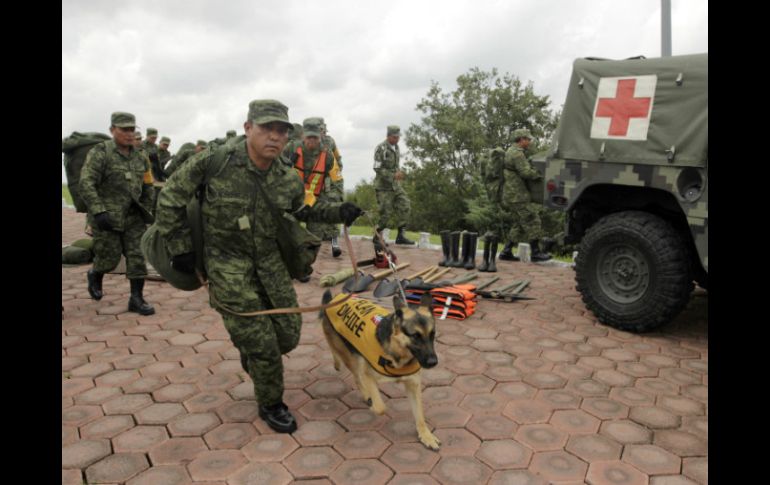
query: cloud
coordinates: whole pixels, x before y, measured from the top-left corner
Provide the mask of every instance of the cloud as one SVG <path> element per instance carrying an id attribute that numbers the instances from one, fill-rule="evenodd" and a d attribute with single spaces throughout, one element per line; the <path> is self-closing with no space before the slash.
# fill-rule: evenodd
<path id="1" fill-rule="evenodd" d="M 421 116 L 414 108 L 435 80 L 446 93 L 456 88 L 456 78 L 473 67 L 517 75 L 523 82 L 532 81 L 536 93 L 551 95 L 552 109 L 561 109 L 574 58 L 590 56 L 624 58 L 641 54 L 653 58 L 660 54 L 660 0 L 625 2 L 590 0 L 582 2 L 507 0 L 452 0 L 444 2 L 393 0 L 386 3 L 345 0 L 323 2 L 230 0 L 222 3 L 201 0 L 133 1 L 129 4 L 89 0 L 70 0 L 62 3 L 62 138 L 73 131 L 107 131 L 111 111 L 133 111 L 140 127 L 153 126 L 172 139 L 172 152 L 187 141 L 222 137 L 229 128 L 241 132 L 250 99 L 276 98 L 288 105 L 291 120 L 298 122 L 308 116 L 323 116 L 342 153 L 346 187 L 351 188 L 360 180 L 373 178 L 373 148 L 384 139 L 387 124 L 399 124 L 404 130 Z M 672 1 L 673 54 L 687 54 L 708 51 L 708 4 L 699 0 Z"/>

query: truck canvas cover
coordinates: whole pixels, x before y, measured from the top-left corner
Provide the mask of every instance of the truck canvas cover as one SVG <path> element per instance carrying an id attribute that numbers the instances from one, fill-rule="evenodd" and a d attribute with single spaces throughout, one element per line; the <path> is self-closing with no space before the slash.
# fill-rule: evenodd
<path id="1" fill-rule="evenodd" d="M 556 156 L 565 159 L 653 165 L 704 166 L 708 155 L 708 53 L 651 59 L 607 60 L 578 59 L 574 62 L 572 75 L 557 135 Z"/>

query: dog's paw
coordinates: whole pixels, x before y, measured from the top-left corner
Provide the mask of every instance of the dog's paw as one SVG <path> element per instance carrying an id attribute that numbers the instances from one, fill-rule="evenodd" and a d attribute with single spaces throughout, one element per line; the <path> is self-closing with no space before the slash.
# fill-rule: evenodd
<path id="1" fill-rule="evenodd" d="M 428 430 L 425 434 L 419 435 L 419 439 L 422 444 L 428 448 L 434 451 L 438 451 L 440 447 L 441 443 L 439 439 Z"/>
<path id="2" fill-rule="evenodd" d="M 370 407 L 371 411 L 378 415 L 383 415 L 385 412 L 387 408 L 385 404 L 381 402 L 378 403 L 370 404 Z"/>

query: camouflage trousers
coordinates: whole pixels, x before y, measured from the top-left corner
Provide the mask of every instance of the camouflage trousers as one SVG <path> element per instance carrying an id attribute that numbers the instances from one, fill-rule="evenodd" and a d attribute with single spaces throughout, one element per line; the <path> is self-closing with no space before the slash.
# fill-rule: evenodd
<path id="1" fill-rule="evenodd" d="M 141 238 L 146 230 L 146 225 L 141 219 L 138 214 L 132 211 L 125 217 L 125 228 L 124 232 L 107 231 L 99 229 L 92 224 L 93 238 L 93 249 L 94 257 L 93 270 L 100 273 L 107 273 L 116 268 L 120 261 L 121 254 L 125 256 L 126 262 L 126 278 L 131 279 L 144 278 L 147 274 L 145 259 L 140 246 Z"/>
<path id="2" fill-rule="evenodd" d="M 410 202 L 406 193 L 400 185 L 395 185 L 394 190 L 377 190 L 376 195 L 380 219 L 378 225 L 380 227 L 387 228 L 390 221 L 391 216 L 395 219 L 396 227 L 401 227 L 407 224 L 411 209 Z"/>
<path id="3" fill-rule="evenodd" d="M 503 204 L 503 209 L 510 217 L 510 228 L 508 234 L 508 241 L 515 242 L 529 242 L 536 239 L 541 239 L 544 235 L 541 222 L 540 213 L 540 207 L 536 204 L 529 202 L 520 202 L 522 203 Z"/>
<path id="4" fill-rule="evenodd" d="M 295 348 L 299 342 L 302 319 L 300 314 L 286 314 L 249 317 L 237 316 L 217 307 L 212 300 L 212 305 L 222 315 L 225 328 L 228 332 L 235 347 L 239 350 L 242 366 L 252 380 L 256 399 L 262 406 L 282 402 L 284 387 L 282 356 Z M 231 280 L 227 286 L 212 284 L 212 288 L 217 298 L 233 310 L 244 313 L 280 307 L 297 307 L 296 296 L 288 279 L 288 287 L 291 291 L 284 292 L 283 299 L 277 306 L 272 304 L 263 286 L 257 278 L 235 273 L 233 278 L 242 279 L 240 283 Z M 276 281 L 276 285 L 287 284 L 283 281 Z M 283 279 L 278 275 L 277 280 Z"/>

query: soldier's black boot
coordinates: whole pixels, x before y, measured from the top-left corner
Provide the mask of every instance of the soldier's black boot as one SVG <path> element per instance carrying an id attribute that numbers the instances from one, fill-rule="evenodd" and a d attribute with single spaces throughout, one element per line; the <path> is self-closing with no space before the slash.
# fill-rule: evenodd
<path id="1" fill-rule="evenodd" d="M 464 263 L 463 267 L 468 270 L 474 269 L 476 267 L 475 262 L 476 253 L 477 247 L 478 233 L 473 232 L 469 234 L 468 244 L 469 242 L 469 248 L 467 256 L 463 258 Z"/>
<path id="2" fill-rule="evenodd" d="M 459 259 L 460 247 L 460 243 L 461 231 L 454 231 L 450 233 L 450 244 L 451 260 L 445 265 L 448 267 L 459 267 L 462 265 L 462 261 Z"/>
<path id="3" fill-rule="evenodd" d="M 405 233 L 405 226 L 402 226 L 398 228 L 398 232 L 397 237 L 395 241 L 396 244 L 407 245 L 413 245 L 416 243 L 415 242 L 406 238 Z"/>
<path id="4" fill-rule="evenodd" d="M 91 297 L 95 300 L 99 301 L 103 297 L 102 284 L 104 273 L 97 272 L 91 268 L 87 273 L 88 291 Z"/>
<path id="5" fill-rule="evenodd" d="M 483 260 L 478 267 L 478 271 L 483 272 L 487 272 L 489 265 L 490 250 L 491 244 L 491 237 L 488 236 L 483 238 L 485 243 L 484 245 Z"/>
<path id="6" fill-rule="evenodd" d="M 513 242 L 509 241 L 508 240 L 499 255 L 499 260 L 514 261 L 519 261 L 519 258 L 512 253 Z"/>
<path id="7" fill-rule="evenodd" d="M 297 426 L 296 421 L 292 414 L 288 411 L 288 407 L 285 403 L 281 402 L 273 405 L 259 405 L 258 409 L 259 415 L 268 425 L 273 430 L 280 433 L 291 433 L 297 430 Z"/>
<path id="8" fill-rule="evenodd" d="M 338 240 L 337 236 L 332 236 L 331 241 L 332 253 L 333 257 L 337 258 L 338 257 L 342 254 L 341 248 L 339 246 Z"/>
<path id="9" fill-rule="evenodd" d="M 494 235 L 489 244 L 490 246 L 489 262 L 486 272 L 497 272 L 496 265 L 496 260 L 498 245 L 497 237 Z"/>
<path id="10" fill-rule="evenodd" d="M 443 256 L 444 259 L 437 264 L 442 267 L 447 265 L 450 260 L 450 231 L 446 230 L 440 232 L 441 241 Z"/>
<path id="11" fill-rule="evenodd" d="M 128 311 L 138 313 L 142 315 L 151 315 L 155 313 L 155 309 L 143 299 L 143 290 L 145 281 L 142 277 L 138 279 L 130 279 L 131 294 L 128 305 Z"/>
<path id="12" fill-rule="evenodd" d="M 534 262 L 538 262 L 547 261 L 551 259 L 551 255 L 547 253 L 541 251 L 539 247 L 539 242 L 537 239 L 530 241 L 531 251 L 531 260 Z"/>

